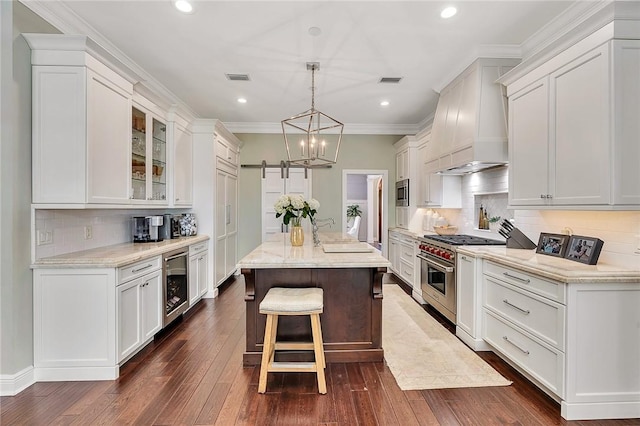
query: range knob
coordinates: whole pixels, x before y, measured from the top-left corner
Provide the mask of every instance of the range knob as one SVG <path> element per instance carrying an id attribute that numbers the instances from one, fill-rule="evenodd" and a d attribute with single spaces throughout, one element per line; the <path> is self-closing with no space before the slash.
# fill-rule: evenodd
<path id="1" fill-rule="evenodd" d="M 443 255 L 444 258 L 449 260 L 450 258 L 451 260 L 451 254 L 447 252 L 446 251 Z"/>

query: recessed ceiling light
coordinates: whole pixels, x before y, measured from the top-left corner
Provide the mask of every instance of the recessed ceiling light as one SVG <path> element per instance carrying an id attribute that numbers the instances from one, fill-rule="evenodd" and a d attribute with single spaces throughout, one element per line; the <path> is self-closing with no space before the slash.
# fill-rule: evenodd
<path id="1" fill-rule="evenodd" d="M 245 98 L 238 98 L 237 100 L 238 102 L 243 104 L 246 103 L 247 103 L 247 99 Z"/>
<path id="2" fill-rule="evenodd" d="M 193 7 L 191 3 L 187 0 L 177 0 L 175 2 L 174 0 L 174 5 L 178 11 L 185 13 L 190 13 L 193 11 Z"/>
<path id="3" fill-rule="evenodd" d="M 441 13 L 441 17 L 446 19 L 451 17 L 455 15 L 457 13 L 457 9 L 454 7 L 452 6 L 444 8 Z"/>
<path id="4" fill-rule="evenodd" d="M 380 106 L 387 106 L 391 103 L 389 101 L 385 100 L 380 102 Z"/>
<path id="5" fill-rule="evenodd" d="M 310 27 L 308 30 L 309 35 L 314 36 L 319 36 L 322 32 L 322 30 L 318 27 L 317 27 L 313 26 L 315 27 Z"/>

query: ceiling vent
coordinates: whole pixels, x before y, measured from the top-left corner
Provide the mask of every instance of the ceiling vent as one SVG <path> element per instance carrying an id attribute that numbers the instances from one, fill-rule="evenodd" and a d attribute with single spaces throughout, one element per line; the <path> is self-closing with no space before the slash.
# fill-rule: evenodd
<path id="1" fill-rule="evenodd" d="M 382 77 L 381 79 L 380 77 L 379 83 L 390 83 L 395 84 L 399 83 L 402 79 L 402 77 Z"/>
<path id="2" fill-rule="evenodd" d="M 228 74 L 225 74 L 228 80 L 233 81 L 250 81 L 249 75 L 247 74 L 232 74 L 226 73 Z"/>

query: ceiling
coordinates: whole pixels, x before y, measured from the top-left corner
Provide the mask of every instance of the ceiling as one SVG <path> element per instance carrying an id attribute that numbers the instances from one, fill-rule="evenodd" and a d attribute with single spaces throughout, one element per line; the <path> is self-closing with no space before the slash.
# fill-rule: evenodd
<path id="1" fill-rule="evenodd" d="M 60 30 L 79 29 L 102 44 L 108 43 L 142 68 L 157 85 L 163 86 L 200 118 L 218 118 L 235 131 L 247 127 L 272 124 L 278 127 L 281 120 L 311 108 L 311 72 L 306 70 L 306 62 L 318 61 L 321 69 L 316 74 L 316 108 L 346 124 L 345 130 L 371 128 L 371 132 L 399 134 L 410 128 L 416 129 L 434 113 L 440 89 L 476 57 L 488 51 L 511 57 L 521 55 L 523 43 L 574 3 L 569 1 L 353 1 L 197 1 L 191 14 L 180 14 L 169 0 L 125 1 L 43 1 L 66 21 L 75 20 L 80 23 Z M 447 20 L 440 18 L 440 11 L 449 4 L 457 6 L 458 14 Z M 251 81 L 229 81 L 225 73 L 248 74 Z M 381 77 L 402 77 L 399 84 L 379 83 Z M 311 27 L 319 27 L 321 34 L 314 36 L 308 32 Z M 382 100 L 389 101 L 388 107 L 379 106 Z M 236 102 L 240 96 L 248 101 L 243 104 Z"/>

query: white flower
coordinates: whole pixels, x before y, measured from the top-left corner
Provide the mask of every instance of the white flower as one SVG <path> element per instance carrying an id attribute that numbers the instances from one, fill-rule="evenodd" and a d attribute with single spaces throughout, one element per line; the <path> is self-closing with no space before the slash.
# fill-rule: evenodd
<path id="1" fill-rule="evenodd" d="M 320 208 L 320 204 L 315 198 L 314 200 L 313 198 L 308 201 L 309 208 L 313 210 L 318 210 L 319 206 Z"/>
<path id="2" fill-rule="evenodd" d="M 298 194 L 293 194 L 289 196 L 291 205 L 293 208 L 299 210 L 304 208 L 304 198 L 302 195 Z"/>

